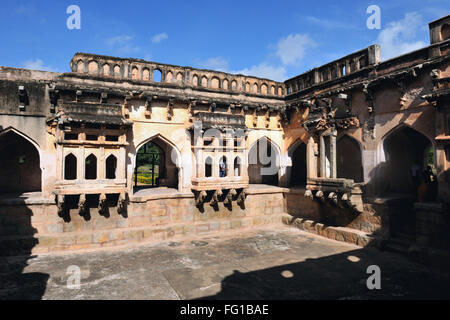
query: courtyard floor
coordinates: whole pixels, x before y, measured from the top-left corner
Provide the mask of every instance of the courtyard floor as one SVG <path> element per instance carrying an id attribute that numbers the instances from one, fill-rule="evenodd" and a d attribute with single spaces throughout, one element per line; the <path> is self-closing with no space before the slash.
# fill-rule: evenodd
<path id="1" fill-rule="evenodd" d="M 371 248 L 362 248 L 308 234 L 294 228 L 279 226 L 271 226 L 242 233 L 232 233 L 216 237 L 208 237 L 134 247 L 110 249 L 102 251 L 32 257 L 18 257 L 0 258 L 0 299 L 223 299 L 396 299 L 417 298 L 421 299 L 450 298 L 450 277 L 409 261 L 404 256 Z M 369 290 L 366 285 L 367 269 L 371 265 L 378 265 L 381 271 L 381 290 Z M 68 269 L 72 265 L 81 269 L 81 281 L 79 289 L 67 289 Z"/>

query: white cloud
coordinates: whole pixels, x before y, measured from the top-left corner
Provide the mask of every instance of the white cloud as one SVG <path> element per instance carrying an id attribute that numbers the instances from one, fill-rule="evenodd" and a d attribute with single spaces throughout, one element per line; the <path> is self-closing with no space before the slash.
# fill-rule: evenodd
<path id="1" fill-rule="evenodd" d="M 139 47 L 134 45 L 133 42 L 134 37 L 133 36 L 125 35 L 121 35 L 119 36 L 111 37 L 105 41 L 108 46 L 112 47 L 116 47 L 118 52 L 124 54 L 128 54 L 139 51 L 140 49 Z"/>
<path id="2" fill-rule="evenodd" d="M 423 25 L 421 16 L 417 13 L 413 12 L 411 13 L 406 13 L 404 18 L 400 20 L 388 23 L 386 28 L 385 28 L 378 34 L 377 42 L 381 47 L 382 60 L 384 60 L 410 52 L 426 46 L 427 44 L 423 41 L 415 41 L 416 32 Z"/>
<path id="3" fill-rule="evenodd" d="M 202 68 L 220 71 L 227 72 L 229 63 L 227 62 L 229 61 L 224 58 L 219 56 L 217 57 L 213 57 L 203 61 L 199 60 L 197 63 L 198 66 Z"/>
<path id="4" fill-rule="evenodd" d="M 295 65 L 299 63 L 304 56 L 307 49 L 311 48 L 316 46 L 316 44 L 308 35 L 304 34 L 291 34 L 286 37 L 281 39 L 278 43 L 276 47 L 277 48 L 276 55 L 280 58 L 283 65 Z"/>
<path id="5" fill-rule="evenodd" d="M 231 73 L 259 77 L 277 81 L 284 81 L 287 77 L 286 69 L 283 67 L 276 67 L 272 66 L 265 62 L 251 67 L 236 71 L 231 71 Z"/>
<path id="6" fill-rule="evenodd" d="M 163 40 L 168 39 L 168 37 L 167 33 L 163 32 L 165 33 L 160 33 L 153 36 L 152 38 L 152 42 L 154 43 L 158 43 L 162 41 Z"/>
<path id="7" fill-rule="evenodd" d="M 53 68 L 49 66 L 45 66 L 42 60 L 40 59 L 34 59 L 36 60 L 31 59 L 30 60 L 24 61 L 22 64 L 25 69 L 37 70 L 44 71 L 51 71 L 55 72 L 57 71 Z"/>

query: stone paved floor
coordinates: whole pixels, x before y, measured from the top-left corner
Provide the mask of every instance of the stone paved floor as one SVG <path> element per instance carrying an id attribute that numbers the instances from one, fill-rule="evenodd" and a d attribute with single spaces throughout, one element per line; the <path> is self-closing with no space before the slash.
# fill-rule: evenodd
<path id="1" fill-rule="evenodd" d="M 51 255 L 36 257 L 22 257 L 0 258 L 0 299 L 195 299 L 199 298 L 214 299 L 361 299 L 450 298 L 450 278 L 409 261 L 403 256 L 370 248 L 362 248 L 333 241 L 305 233 L 295 228 L 273 226 L 238 234 L 229 234 L 221 236 L 187 240 L 183 242 L 167 242 L 130 248 L 121 248 L 75 254 Z M 374 264 L 381 266 L 381 290 L 370 291 L 366 288 L 367 267 Z M 81 268 L 81 289 L 68 289 L 66 285 L 68 277 L 67 268 L 75 264 Z"/>

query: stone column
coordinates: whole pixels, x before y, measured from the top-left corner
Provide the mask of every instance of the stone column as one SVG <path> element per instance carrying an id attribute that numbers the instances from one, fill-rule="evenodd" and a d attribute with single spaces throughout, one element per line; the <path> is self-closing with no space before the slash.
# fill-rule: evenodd
<path id="1" fill-rule="evenodd" d="M 80 146 L 79 151 L 79 153 L 77 165 L 77 180 L 84 180 L 85 178 L 85 148 L 84 146 Z"/>
<path id="2" fill-rule="evenodd" d="M 323 134 L 320 134 L 320 156 L 319 154 L 320 160 L 320 177 L 322 178 L 326 178 L 326 148 Z"/>
<path id="3" fill-rule="evenodd" d="M 333 129 L 330 136 L 330 158 L 331 174 L 331 178 L 336 179 L 337 177 L 337 162 L 336 145 L 336 141 L 337 131 Z"/>

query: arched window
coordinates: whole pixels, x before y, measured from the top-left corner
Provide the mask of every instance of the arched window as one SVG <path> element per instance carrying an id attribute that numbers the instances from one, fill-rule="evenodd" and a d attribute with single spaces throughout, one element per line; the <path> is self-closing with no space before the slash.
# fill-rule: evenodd
<path id="1" fill-rule="evenodd" d="M 162 77 L 162 73 L 161 70 L 157 69 L 155 69 L 153 73 L 153 81 L 156 82 L 161 82 Z"/>
<path id="2" fill-rule="evenodd" d="M 111 76 L 110 75 L 111 70 L 109 64 L 104 64 L 103 67 L 103 75 L 107 76 Z"/>
<path id="3" fill-rule="evenodd" d="M 201 86 L 203 87 L 207 87 L 208 85 L 208 80 L 206 76 L 203 76 L 201 79 Z"/>
<path id="4" fill-rule="evenodd" d="M 337 141 L 337 178 L 343 178 L 352 179 L 356 182 L 361 182 L 364 180 L 363 175 L 362 157 L 360 148 L 358 142 L 354 139 L 348 136 L 349 135 L 345 135 Z"/>
<path id="5" fill-rule="evenodd" d="M 81 60 L 80 59 L 77 63 L 77 72 L 79 73 L 83 73 L 85 72 L 84 67 L 84 62 Z"/>
<path id="6" fill-rule="evenodd" d="M 139 78 L 139 71 L 137 67 L 133 67 L 132 70 L 132 75 L 131 75 L 133 80 L 138 80 Z"/>
<path id="7" fill-rule="evenodd" d="M 234 176 L 238 177 L 241 176 L 241 161 L 240 157 L 236 157 L 234 161 Z"/>
<path id="8" fill-rule="evenodd" d="M 145 81 L 149 81 L 150 79 L 150 70 L 146 68 L 143 69 L 142 79 Z"/>
<path id="9" fill-rule="evenodd" d="M 94 73 L 98 72 L 98 63 L 95 61 L 91 61 L 90 63 L 89 61 L 88 68 L 88 72 L 90 73 Z"/>
<path id="10" fill-rule="evenodd" d="M 172 82 L 173 77 L 173 73 L 170 71 L 168 71 L 166 75 L 166 82 L 170 82 L 168 83 Z"/>
<path id="11" fill-rule="evenodd" d="M 97 158 L 92 154 L 91 154 L 86 158 L 85 163 L 85 179 L 88 180 L 93 180 L 97 179 Z"/>
<path id="12" fill-rule="evenodd" d="M 113 155 L 110 155 L 106 160 L 106 179 L 116 179 L 117 162 L 117 158 Z"/>
<path id="13" fill-rule="evenodd" d="M 180 72 L 178 72 L 176 78 L 176 79 L 178 82 L 182 82 L 183 78 L 183 74 Z"/>
<path id="14" fill-rule="evenodd" d="M 250 92 L 250 83 L 247 82 L 245 85 L 245 92 Z"/>
<path id="15" fill-rule="evenodd" d="M 265 84 L 264 83 L 261 87 L 261 93 L 264 94 L 268 94 L 268 86 Z"/>
<path id="16" fill-rule="evenodd" d="M 231 89 L 234 91 L 238 90 L 237 89 L 237 81 L 233 80 L 231 84 Z"/>
<path id="17" fill-rule="evenodd" d="M 229 81 L 226 79 L 223 80 L 222 89 L 227 90 L 229 90 Z"/>
<path id="18" fill-rule="evenodd" d="M 192 79 L 192 85 L 194 86 L 198 86 L 199 82 L 199 79 L 197 75 L 194 75 Z"/>
<path id="19" fill-rule="evenodd" d="M 77 178 L 77 158 L 71 153 L 65 157 L 64 164 L 64 179 L 67 180 L 76 180 Z"/>
<path id="20" fill-rule="evenodd" d="M 227 168 L 227 159 L 225 156 L 221 158 L 219 162 L 219 177 L 226 177 L 228 175 Z"/>
<path id="21" fill-rule="evenodd" d="M 207 157 L 205 161 L 205 177 L 212 177 L 212 171 L 213 161 L 211 157 Z"/>
<path id="22" fill-rule="evenodd" d="M 114 76 L 116 77 L 120 77 L 121 73 L 121 69 L 119 65 L 115 65 L 114 68 Z"/>
<path id="23" fill-rule="evenodd" d="M 220 80 L 216 77 L 213 77 L 211 81 L 211 88 L 217 89 L 219 88 L 219 84 Z"/>
<path id="24" fill-rule="evenodd" d="M 256 83 L 254 83 L 252 87 L 252 92 L 254 93 L 258 93 L 258 84 Z"/>

